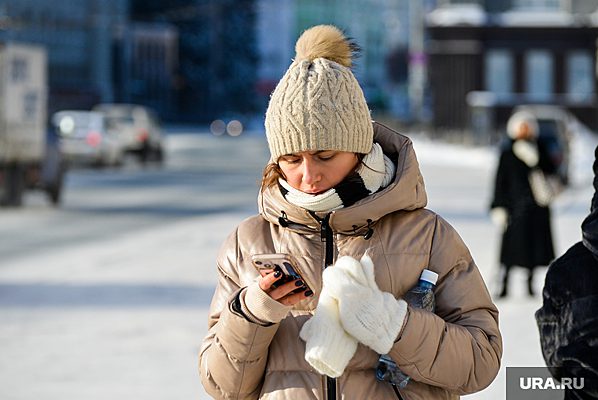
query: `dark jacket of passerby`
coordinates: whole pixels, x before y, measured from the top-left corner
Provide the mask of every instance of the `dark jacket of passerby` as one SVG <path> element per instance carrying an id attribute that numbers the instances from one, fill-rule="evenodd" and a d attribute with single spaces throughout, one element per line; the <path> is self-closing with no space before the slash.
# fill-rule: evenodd
<path id="1" fill-rule="evenodd" d="M 594 194 L 590 215 L 582 222 L 582 241 L 577 243 L 550 265 L 546 277 L 543 293 L 543 305 L 535 314 L 539 329 L 542 352 L 547 365 L 555 378 L 570 377 L 584 378 L 583 389 L 565 389 L 565 399 L 598 399 L 598 190 Z M 596 152 L 594 187 L 598 189 L 598 146 Z"/>
<path id="2" fill-rule="evenodd" d="M 500 249 L 500 262 L 508 268 L 512 266 L 519 266 L 532 269 L 537 266 L 546 266 L 554 259 L 554 255 L 549 204 L 539 204 L 533 193 L 530 181 L 531 173 L 535 170 L 540 170 L 547 175 L 555 174 L 555 168 L 550 162 L 546 150 L 534 140 L 510 139 L 502 148 L 497 169 L 494 190 L 494 196 L 490 207 L 495 211 L 499 209 L 505 212 L 505 224 Z M 535 160 L 527 160 L 523 152 L 519 152 L 513 147 L 518 147 L 536 149 L 537 155 Z"/>

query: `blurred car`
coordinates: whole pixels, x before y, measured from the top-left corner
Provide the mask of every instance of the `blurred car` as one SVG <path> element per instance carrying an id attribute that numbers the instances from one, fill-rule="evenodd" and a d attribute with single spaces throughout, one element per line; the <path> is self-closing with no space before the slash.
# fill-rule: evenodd
<path id="1" fill-rule="evenodd" d="M 52 123 L 59 137 L 59 142 L 61 153 L 69 163 L 101 166 L 122 164 L 124 150 L 121 141 L 106 129 L 106 122 L 102 113 L 92 111 L 64 110 L 55 113 L 52 117 Z"/>
<path id="2" fill-rule="evenodd" d="M 152 110 L 144 106 L 133 104 L 106 104 L 97 104 L 92 110 L 101 113 L 105 116 L 108 130 L 113 132 L 121 138 L 126 152 L 133 153 L 137 155 L 142 162 L 149 161 L 162 161 L 163 157 L 162 131 L 158 117 Z"/>
<path id="3" fill-rule="evenodd" d="M 569 178 L 570 145 L 572 125 L 576 118 L 568 111 L 561 107 L 553 105 L 543 105 L 529 104 L 517 106 L 512 112 L 525 111 L 535 116 L 538 122 L 539 130 L 538 141 L 544 145 L 550 155 L 552 162 L 556 167 L 560 178 L 563 184 L 568 184 Z"/>

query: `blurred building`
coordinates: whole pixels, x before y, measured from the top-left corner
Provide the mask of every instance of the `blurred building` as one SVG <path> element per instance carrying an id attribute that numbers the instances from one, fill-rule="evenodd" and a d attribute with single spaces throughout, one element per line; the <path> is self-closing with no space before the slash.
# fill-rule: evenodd
<path id="1" fill-rule="evenodd" d="M 270 95 L 290 64 L 294 55 L 294 45 L 296 40 L 295 5 L 295 0 L 258 0 L 256 4 L 256 47 L 258 55 L 256 90 L 258 98 L 258 107 L 261 111 L 266 109 Z"/>
<path id="2" fill-rule="evenodd" d="M 110 101 L 114 99 L 113 67 L 114 59 L 113 54 L 114 32 L 127 21 L 128 0 L 82 0 L 78 1 L 58 0 L 47 1 L 33 0 L 3 0 L 0 4 L 0 40 L 25 42 L 43 45 L 48 49 L 49 75 L 49 115 L 54 111 L 65 108 L 88 108 L 100 101 Z"/>
<path id="3" fill-rule="evenodd" d="M 166 23 L 175 28 L 178 33 L 178 49 L 179 59 L 174 81 L 173 103 L 178 121 L 209 122 L 215 119 L 252 113 L 256 111 L 256 87 L 257 54 L 255 36 L 255 0 L 175 0 L 166 2 L 161 0 L 131 0 L 131 20 L 135 22 L 154 23 Z"/>
<path id="4" fill-rule="evenodd" d="M 401 119 L 409 119 L 408 80 L 407 70 L 411 20 L 409 19 L 409 0 L 333 0 L 325 2 L 314 0 L 306 0 L 297 2 L 297 28 L 299 32 L 313 25 L 321 23 L 335 23 L 358 43 L 361 48 L 360 56 L 356 61 L 354 71 L 364 90 L 368 103 L 374 114 L 388 112 Z"/>
<path id="5" fill-rule="evenodd" d="M 433 126 L 437 131 L 462 133 L 474 128 L 492 136 L 503 130 L 508 117 L 515 106 L 523 104 L 556 104 L 568 109 L 593 130 L 598 129 L 596 60 L 598 32 L 598 0 L 505 0 L 499 1 L 461 2 L 442 2 L 439 7 L 427 15 L 427 24 L 429 64 L 429 81 L 432 98 Z"/>
<path id="6" fill-rule="evenodd" d="M 117 35 L 118 40 L 114 41 L 114 97 L 120 102 L 142 104 L 157 110 L 163 118 L 172 118 L 176 117 L 175 100 L 175 93 L 179 59 L 178 30 L 172 25 L 165 23 L 130 23 L 121 27 Z"/>
<path id="7" fill-rule="evenodd" d="M 88 109 L 100 102 L 131 102 L 146 105 L 156 109 L 162 118 L 194 121 L 209 120 L 212 116 L 233 112 L 253 111 L 255 73 L 253 0 L 182 0 L 165 2 L 160 0 L 82 0 L 74 2 L 65 0 L 5 0 L 0 3 L 0 39 L 41 44 L 47 48 L 49 59 L 49 113 L 65 108 Z"/>
<path id="8" fill-rule="evenodd" d="M 410 14 L 410 5 L 413 0 L 331 0 L 327 1 L 309 0 L 258 0 L 258 47 L 260 58 L 258 73 L 258 91 L 262 105 L 267 102 L 269 94 L 291 62 L 294 55 L 294 44 L 299 35 L 306 29 L 316 24 L 333 24 L 344 30 L 347 35 L 355 40 L 361 48 L 360 56 L 355 62 L 354 71 L 362 86 L 369 104 L 374 113 L 389 113 L 395 117 L 406 120 L 410 115 L 408 88 L 409 43 L 412 24 L 417 23 Z M 428 4 L 432 2 L 417 0 L 419 4 Z"/>

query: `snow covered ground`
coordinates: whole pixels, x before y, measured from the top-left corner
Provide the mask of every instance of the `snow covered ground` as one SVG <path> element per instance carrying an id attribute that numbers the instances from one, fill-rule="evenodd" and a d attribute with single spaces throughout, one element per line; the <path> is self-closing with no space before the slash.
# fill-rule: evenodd
<path id="1" fill-rule="evenodd" d="M 0 398 L 8 400 L 55 399 L 208 399 L 199 381 L 196 370 L 197 352 L 206 330 L 207 311 L 216 279 L 214 260 L 220 243 L 239 221 L 252 213 L 255 206 L 252 202 L 245 210 L 191 216 L 158 226 L 140 228 L 134 235 L 115 232 L 113 236 L 57 249 L 29 250 L 0 263 Z M 498 229 L 491 224 L 487 211 L 496 159 L 495 149 L 441 144 L 415 137 L 414 141 L 426 183 L 430 208 L 438 212 L 456 227 L 470 248 L 490 289 L 495 290 Z M 531 298 L 524 294 L 524 277 L 516 270 L 512 279 L 512 297 L 497 301 L 504 342 L 503 368 L 494 383 L 483 392 L 465 397 L 469 399 L 505 399 L 505 366 L 543 366 L 538 336 L 533 315 L 541 301 L 539 297 Z M 580 223 L 587 213 L 593 190 L 590 183 L 594 138 L 581 138 L 577 150 L 584 164 L 579 170 L 587 170 L 571 189 L 564 192 L 553 207 L 553 231 L 558 255 L 580 239 Z M 184 135 L 169 137 L 169 148 L 177 148 L 193 139 Z M 14 229 L 18 229 L 19 217 L 3 211 L 0 215 L 0 223 L 14 224 Z M 534 284 L 540 292 L 545 271 L 539 271 Z"/>

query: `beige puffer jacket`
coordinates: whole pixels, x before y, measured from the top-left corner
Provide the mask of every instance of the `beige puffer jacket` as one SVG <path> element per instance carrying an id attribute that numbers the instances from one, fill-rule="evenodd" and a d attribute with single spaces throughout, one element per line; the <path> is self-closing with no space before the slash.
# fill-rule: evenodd
<path id="1" fill-rule="evenodd" d="M 326 385 L 332 383 L 338 399 L 399 399 L 389 383 L 377 381 L 373 372 L 379 355 L 361 343 L 341 378 L 332 381 L 317 373 L 304 359 L 305 344 L 299 337 L 299 330 L 316 308 L 327 244 L 323 239 L 320 225 L 307 211 L 287 203 L 276 187 L 265 192 L 259 199 L 260 215 L 244 220 L 222 246 L 218 259 L 219 281 L 211 304 L 208 333 L 200 350 L 200 372 L 203 385 L 209 394 L 218 399 L 331 399 Z M 374 262 L 378 286 L 398 298 L 417 283 L 422 269 L 427 268 L 438 273 L 435 313 L 410 308 L 404 330 L 389 354 L 412 379 L 399 395 L 405 400 L 458 399 L 459 395 L 479 391 L 490 384 L 499 370 L 502 346 L 498 323 L 498 312 L 490 297 L 484 282 L 467 248 L 453 228 L 437 214 L 423 208 L 428 201 L 411 140 L 375 122 L 375 140 L 398 165 L 395 180 L 385 189 L 349 207 L 332 212 L 328 220 L 332 231 L 333 258 L 348 254 L 359 259 L 367 249 Z M 231 308 L 231 301 L 241 289 L 255 280 L 258 275 L 251 263 L 251 255 L 259 253 L 285 253 L 294 255 L 300 264 L 305 279 L 316 295 L 294 306 L 280 323 L 267 326 L 251 323 Z M 370 227 L 374 232 L 368 240 L 363 237 Z M 285 227 L 280 225 L 280 216 L 286 216 Z"/>

